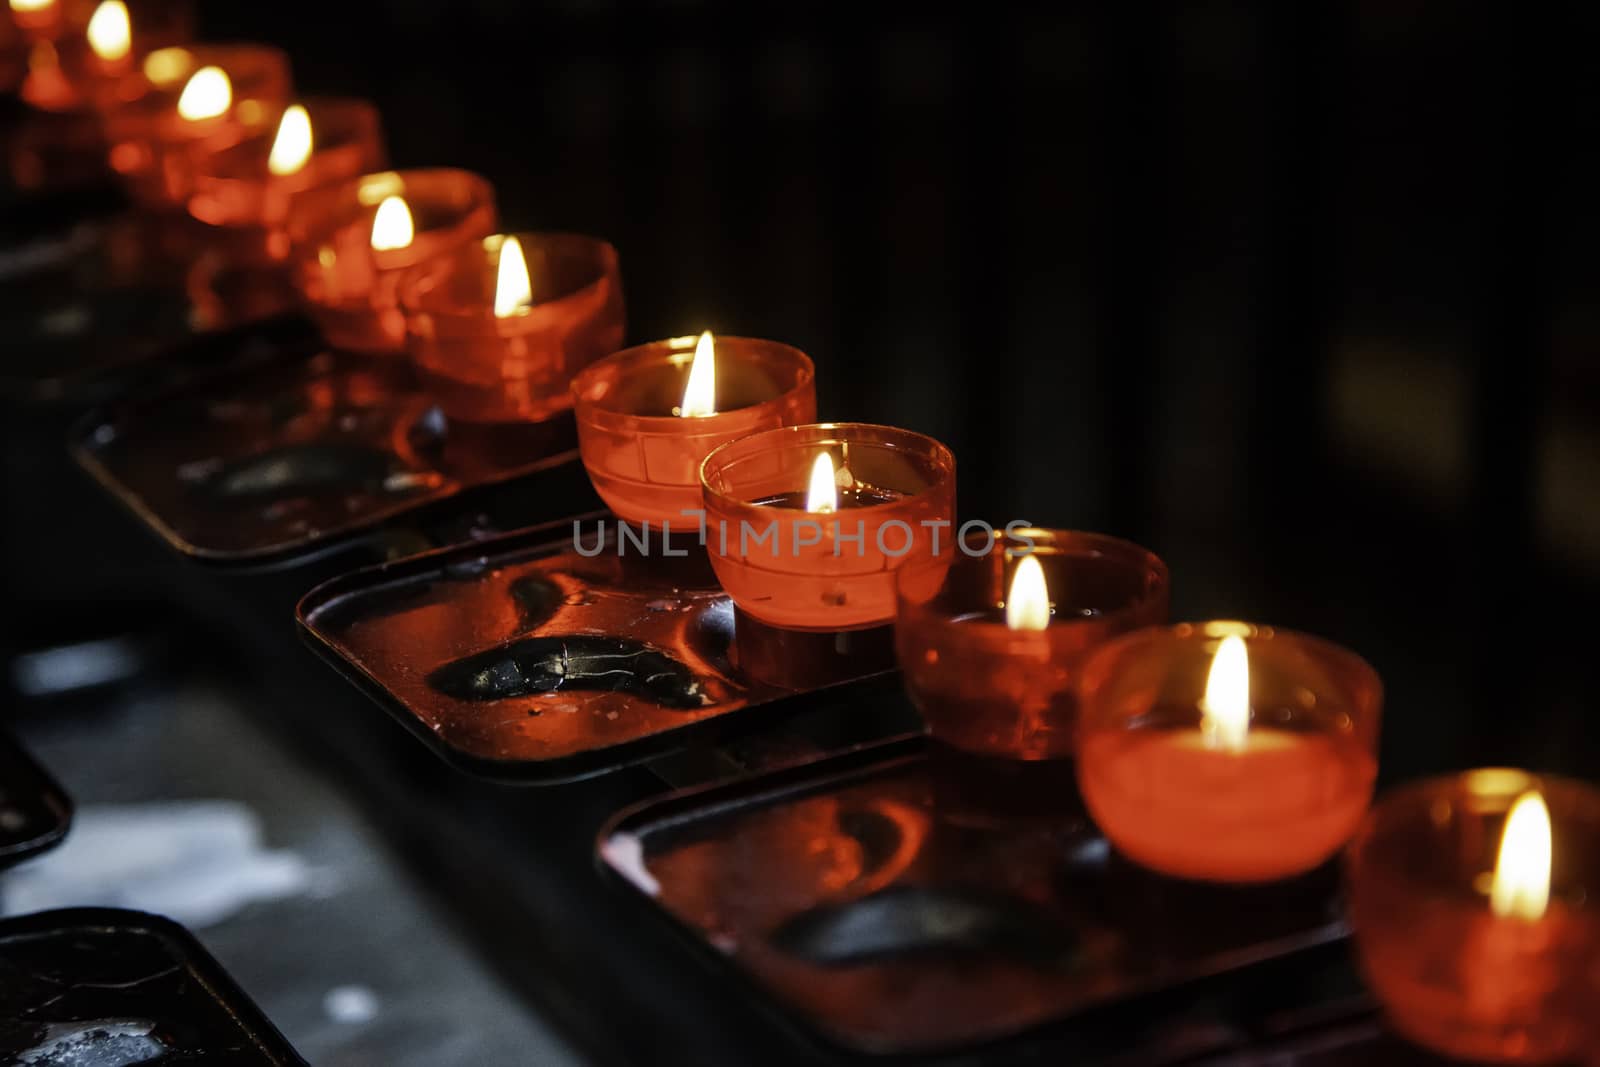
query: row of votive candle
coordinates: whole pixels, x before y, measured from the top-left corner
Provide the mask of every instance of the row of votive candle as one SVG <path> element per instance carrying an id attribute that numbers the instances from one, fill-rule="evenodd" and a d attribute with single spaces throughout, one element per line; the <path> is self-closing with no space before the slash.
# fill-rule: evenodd
<path id="1" fill-rule="evenodd" d="M 1600 887 L 1600 790 L 1573 781 L 1509 770 L 1477 771 L 1407 786 L 1373 807 L 1382 686 L 1363 659 L 1325 640 L 1276 628 L 1228 621 L 1166 625 L 1170 574 L 1157 555 L 1125 541 L 1095 533 L 975 524 L 954 528 L 954 461 L 938 442 L 903 430 L 858 424 L 794 424 L 814 415 L 813 365 L 800 352 L 770 342 L 700 336 L 631 349 L 595 364 L 575 382 L 584 463 L 611 510 L 636 525 L 696 525 L 719 580 L 746 624 L 838 637 L 891 622 L 903 679 L 937 744 L 977 758 L 1058 768 L 1060 787 L 1075 778 L 1088 813 L 1121 855 L 1166 877 L 1257 886 L 1306 874 L 1344 852 L 1350 910 L 1365 971 L 1401 1032 L 1447 1054 L 1497 1062 L 1563 1063 L 1595 1047 L 1591 1006 L 1600 1002 L 1600 917 L 1589 894 Z"/>
<path id="2" fill-rule="evenodd" d="M 571 376 L 623 343 L 623 305 L 616 253 L 604 240 L 561 234 L 501 234 L 492 187 L 478 175 L 447 168 L 384 172 L 386 157 L 377 111 L 363 100 L 294 98 L 288 60 L 278 49 L 255 44 L 189 44 L 186 4 L 105 0 L 92 10 L 70 0 L 12 0 L 8 25 L 27 38 L 25 99 L 58 121 L 44 140 L 24 138 L 11 163 L 22 184 L 66 185 L 74 176 L 69 165 L 55 172 L 63 146 L 100 159 L 119 177 L 146 216 L 167 225 L 156 244 L 190 266 L 189 283 L 197 304 L 214 308 L 207 322 L 241 321 L 297 304 L 312 316 L 336 350 L 371 355 L 409 354 L 449 416 L 475 422 L 539 421 L 572 406 Z M 181 227 L 180 216 L 205 225 L 197 234 Z M 230 272 L 242 272 L 242 283 L 225 289 Z"/>
<path id="3" fill-rule="evenodd" d="M 625 349 L 618 257 L 606 241 L 561 234 L 501 234 L 490 184 L 458 169 L 387 171 L 376 111 L 360 101 L 293 100 L 286 59 L 264 46 L 177 46 L 188 20 L 172 6 L 141 32 L 120 0 L 106 0 L 77 28 L 57 0 L 10 0 L 15 25 L 31 43 L 23 95 L 40 108 L 94 113 L 111 165 L 145 206 L 179 208 L 212 228 L 210 247 L 227 261 L 281 270 L 335 349 L 377 356 L 408 352 L 427 389 L 451 419 L 488 423 L 543 420 L 574 407 L 583 462 L 605 504 L 633 528 L 695 532 L 739 615 L 738 634 L 822 635 L 825 649 L 890 626 L 906 685 L 937 743 L 980 759 L 1070 766 L 1088 813 L 1124 857 L 1169 877 L 1258 884 L 1304 874 L 1346 849 L 1350 906 L 1368 976 L 1405 1034 L 1452 1054 L 1509 1062 L 1560 1062 L 1600 1039 L 1588 1017 L 1600 999 L 1600 918 L 1586 894 L 1600 889 L 1600 793 L 1577 782 L 1484 770 L 1400 789 L 1371 811 L 1382 693 L 1375 671 L 1356 655 L 1311 636 L 1230 621 L 1166 626 L 1169 571 L 1149 550 L 1101 534 L 955 523 L 954 457 L 937 440 L 886 426 L 816 423 L 815 367 L 803 352 L 771 341 L 701 334 Z M 746 650 L 740 666 L 755 676 L 775 666 Z"/>

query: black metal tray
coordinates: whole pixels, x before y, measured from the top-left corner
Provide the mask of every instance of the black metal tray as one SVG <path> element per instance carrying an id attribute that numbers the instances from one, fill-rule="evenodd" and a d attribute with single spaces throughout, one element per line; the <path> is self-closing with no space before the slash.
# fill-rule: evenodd
<path id="1" fill-rule="evenodd" d="M 84 908 L 43 912 L 0 922 L 0 1054 L 7 1063 L 67 1063 L 204 1062 L 281 1067 L 306 1063 L 223 969 L 183 927 L 163 918 L 134 911 Z"/>
<path id="2" fill-rule="evenodd" d="M 477 776 L 518 784 L 558 784 L 654 759 L 756 719 L 768 724 L 808 707 L 802 693 L 749 682 L 728 662 L 734 622 L 731 602 L 716 585 L 704 556 L 665 560 L 619 554 L 612 525 L 603 551 L 589 559 L 573 550 L 574 522 L 584 521 L 586 550 L 594 539 L 592 515 L 423 554 L 335 577 L 308 593 L 298 606 L 297 619 L 313 648 L 451 764 Z"/>
<path id="3" fill-rule="evenodd" d="M 163 359 L 174 380 L 133 391 L 87 417 L 73 432 L 73 455 L 100 483 L 180 553 L 215 564 L 262 564 L 288 559 L 392 518 L 479 488 L 562 467 L 576 458 L 575 432 L 570 415 L 538 424 L 480 427 L 448 422 L 415 385 L 404 359 L 371 359 L 335 353 L 302 320 L 278 319 L 194 341 L 188 350 Z"/>
<path id="4" fill-rule="evenodd" d="M 979 825 L 947 821 L 934 797 L 947 793 L 925 738 L 915 736 L 854 749 L 808 763 L 644 802 L 615 817 L 597 842 L 602 870 L 667 916 L 707 953 L 726 962 L 806 1030 L 834 1047 L 865 1054 L 933 1054 L 1018 1036 L 1035 1028 L 1332 944 L 1346 935 L 1337 907 L 1337 878 L 1327 868 L 1294 882 L 1260 889 L 1227 889 L 1172 882 L 1122 862 L 1081 814 Z M 1076 790 L 1067 773 L 1060 790 Z"/>
<path id="5" fill-rule="evenodd" d="M 65 837 L 71 825 L 73 806 L 67 795 L 46 771 L 40 767 L 10 734 L 0 730 L 0 870 L 9 867 L 54 847 Z"/>

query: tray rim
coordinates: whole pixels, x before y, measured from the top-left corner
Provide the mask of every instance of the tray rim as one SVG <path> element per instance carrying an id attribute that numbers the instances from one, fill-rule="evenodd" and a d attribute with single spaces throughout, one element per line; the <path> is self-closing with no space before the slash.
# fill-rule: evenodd
<path id="1" fill-rule="evenodd" d="M 294 540 L 248 549 L 220 549 L 192 543 L 168 523 L 131 487 L 120 479 L 99 459 L 100 444 L 94 439 L 104 427 L 121 427 L 132 413 L 148 408 L 176 394 L 191 392 L 235 375 L 311 359 L 331 350 L 305 317 L 293 314 L 261 320 L 231 330 L 200 334 L 150 360 L 175 364 L 178 372 L 161 383 L 143 382 L 75 418 L 69 431 L 68 448 L 75 462 L 104 490 L 167 545 L 185 557 L 218 568 L 242 568 L 301 562 L 321 552 L 364 536 L 401 516 L 415 514 L 475 492 L 569 465 L 579 457 L 576 445 L 531 463 L 442 492 L 407 499 L 371 513 L 357 521 Z M 195 366 L 197 350 L 244 341 L 268 329 L 286 330 L 293 326 L 304 331 L 293 339 L 317 340 L 303 352 L 235 355 L 222 364 Z"/>
<path id="2" fill-rule="evenodd" d="M 146 933 L 177 943 L 197 978 L 218 1005 L 224 1009 L 266 1057 L 286 1067 L 309 1067 L 307 1062 L 253 999 L 188 928 L 166 917 L 133 909 L 84 906 L 53 909 L 0 919 L 0 939 L 15 935 L 43 934 L 56 929 L 79 927 L 128 930 Z"/>
<path id="3" fill-rule="evenodd" d="M 720 808 L 718 794 L 739 792 L 764 779 L 772 780 L 773 789 L 760 791 L 757 796 L 786 796 L 803 791 L 808 782 L 824 785 L 926 757 L 931 740 L 926 733 L 907 733 L 807 756 L 796 761 L 649 796 L 626 806 L 605 821 L 596 834 L 592 857 L 600 876 L 612 891 L 625 893 L 688 944 L 692 953 L 734 978 L 750 1000 L 769 1017 L 821 1048 L 855 1057 L 892 1061 L 947 1057 L 1000 1046 L 1013 1041 L 1046 1034 L 1050 1029 L 1078 1022 L 1094 1012 L 1154 998 L 1338 944 L 1350 938 L 1349 920 L 1339 917 L 1296 936 L 1281 937 L 1221 955 L 1223 964 L 1184 975 L 1146 981 L 1119 997 L 1091 997 L 1070 1010 L 1033 1021 L 953 1041 L 928 1044 L 865 1041 L 806 1014 L 731 955 L 717 951 L 693 925 L 679 918 L 607 858 L 604 846 L 617 833 L 640 837 L 632 831 L 652 810 L 665 809 L 668 829 L 684 820 L 685 809 Z M 828 769 L 831 763 L 840 765 L 835 775 L 816 775 L 817 768 Z"/>
<path id="4" fill-rule="evenodd" d="M 10 750 L 11 757 L 22 765 L 26 773 L 32 773 L 43 787 L 44 799 L 57 815 L 56 824 L 49 830 L 29 840 L 0 850 L 0 872 L 53 849 L 71 832 L 75 814 L 75 806 L 71 797 L 55 778 L 27 749 L 20 740 L 8 731 L 0 730 L 0 747 Z"/>

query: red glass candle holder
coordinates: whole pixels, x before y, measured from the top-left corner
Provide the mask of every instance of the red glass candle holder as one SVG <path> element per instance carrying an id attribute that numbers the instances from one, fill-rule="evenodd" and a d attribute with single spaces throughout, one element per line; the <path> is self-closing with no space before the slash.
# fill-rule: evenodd
<path id="1" fill-rule="evenodd" d="M 1079 689 L 1078 781 L 1089 812 L 1109 840 L 1123 855 L 1153 870 L 1187 879 L 1232 883 L 1269 882 L 1309 871 L 1329 859 L 1354 833 L 1372 798 L 1382 691 L 1378 675 L 1358 656 L 1312 636 L 1236 622 L 1210 622 L 1141 630 L 1108 643 L 1084 662 Z M 1238 727 L 1222 732 L 1206 717 L 1205 702 L 1221 646 L 1229 638 L 1241 640 L 1248 657 L 1246 693 L 1239 693 Z"/>
<path id="2" fill-rule="evenodd" d="M 124 101 L 129 78 L 139 70 L 145 56 L 154 51 L 188 43 L 193 33 L 192 4 L 185 0 L 134 0 L 113 11 L 115 4 L 86 3 L 69 5 L 59 25 L 59 35 L 52 41 L 38 41 L 29 51 L 21 96 L 33 107 L 47 111 L 111 110 Z"/>
<path id="3" fill-rule="evenodd" d="M 1346 868 L 1350 910 L 1361 967 L 1397 1030 L 1412 1040 L 1453 1057 L 1494 1063 L 1568 1063 L 1600 1051 L 1600 1027 L 1593 1018 L 1600 1005 L 1600 788 L 1571 780 L 1494 768 L 1409 784 L 1386 794 L 1372 810 L 1348 851 Z M 1497 915 L 1489 902 L 1508 816 L 1517 799 L 1537 791 L 1547 807 L 1549 852 L 1536 876 L 1549 873 L 1549 900 L 1539 916 Z"/>
<path id="4" fill-rule="evenodd" d="M 527 269 L 531 301 L 500 317 L 494 311 L 505 234 L 466 244 L 411 271 L 400 281 L 399 300 L 406 319 L 407 347 L 426 389 L 450 418 L 474 422 L 540 421 L 573 406 L 572 379 L 577 372 L 620 347 L 624 333 L 624 307 L 616 250 L 606 241 L 580 235 L 523 233 L 515 235 Z"/>
<path id="5" fill-rule="evenodd" d="M 494 232 L 498 220 L 492 187 L 483 177 L 460 169 L 437 168 L 383 172 L 304 193 L 295 198 L 287 223 L 290 245 L 289 263 L 297 287 L 328 342 L 336 348 L 359 353 L 400 354 L 405 344 L 405 321 L 397 302 L 400 280 L 408 270 Z M 413 237 L 401 247 L 374 249 L 372 242 L 374 223 L 381 205 L 394 196 L 403 199 L 412 222 Z"/>
<path id="6" fill-rule="evenodd" d="M 573 381 L 574 403 L 582 460 L 597 492 L 614 513 L 630 523 L 670 523 L 682 529 L 695 525 L 694 513 L 701 508 L 700 466 L 708 454 L 727 441 L 760 431 L 812 421 L 816 415 L 814 368 L 810 358 L 795 348 L 772 341 L 718 335 L 714 340 L 716 367 L 716 415 L 680 418 L 672 412 L 682 400 L 696 346 L 695 336 L 660 341 L 621 351 L 590 366 Z"/>
<path id="7" fill-rule="evenodd" d="M 146 57 L 141 69 L 119 83 L 119 102 L 103 116 L 112 165 L 136 201 L 151 207 L 163 208 L 184 206 L 192 190 L 194 174 L 206 157 L 270 126 L 287 103 L 292 90 L 288 60 L 283 51 L 262 45 L 242 44 L 163 49 Z M 223 113 L 203 118 L 185 118 L 179 111 L 179 103 L 191 77 L 207 67 L 217 67 L 228 76 L 231 103 Z"/>
<path id="8" fill-rule="evenodd" d="M 1168 568 L 1157 556 L 1136 544 L 1095 533 L 1027 528 L 1006 532 L 982 525 L 945 542 L 939 555 L 897 571 L 896 651 L 908 690 L 935 740 L 969 754 L 1025 761 L 1054 760 L 1072 756 L 1077 736 L 1076 678 L 1085 655 L 1116 635 L 1166 620 L 1170 586 Z M 1044 629 L 1011 629 L 1004 609 L 1020 559 L 1033 556 L 1040 565 L 1051 609 Z"/>
<path id="9" fill-rule="evenodd" d="M 287 173 L 275 173 L 270 160 L 283 123 L 283 111 L 263 128 L 197 163 L 188 208 L 194 217 L 228 235 L 227 252 L 233 260 L 270 261 L 287 260 L 290 245 L 286 228 L 291 202 L 298 194 L 379 170 L 387 162 L 377 112 L 369 102 L 353 99 L 311 98 L 302 104 L 309 119 L 311 149 L 302 164 Z"/>
<path id="10" fill-rule="evenodd" d="M 955 495 L 955 461 L 949 449 L 932 438 L 895 428 L 855 422 L 782 427 L 725 443 L 706 457 L 701 472 L 708 549 L 717 578 L 743 616 L 782 630 L 832 633 L 885 625 L 895 617 L 894 571 L 934 556 L 934 539 L 941 534 L 948 550 Z M 833 460 L 839 510 L 820 514 L 806 509 L 810 482 L 819 453 Z"/>

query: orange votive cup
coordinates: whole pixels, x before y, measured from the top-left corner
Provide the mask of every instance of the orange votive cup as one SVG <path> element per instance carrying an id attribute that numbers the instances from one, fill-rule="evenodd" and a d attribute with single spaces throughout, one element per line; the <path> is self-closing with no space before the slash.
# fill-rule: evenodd
<path id="1" fill-rule="evenodd" d="M 825 423 L 771 429 L 723 444 L 705 458 L 701 473 L 708 553 L 718 580 L 740 611 L 768 626 L 788 630 L 836 632 L 885 625 L 895 617 L 894 571 L 903 566 L 920 564 L 934 556 L 936 537 L 949 552 L 955 499 L 955 459 L 948 448 L 932 438 L 901 429 L 860 423 Z M 840 510 L 830 514 L 808 512 L 803 503 L 818 454 L 828 452 L 840 482 L 853 488 L 840 491 Z"/>
<path id="2" fill-rule="evenodd" d="M 400 354 L 405 348 L 405 320 L 398 304 L 398 286 L 406 272 L 462 245 L 491 235 L 497 226 L 497 215 L 492 186 L 478 175 L 460 169 L 436 168 L 382 172 L 303 193 L 294 199 L 287 225 L 290 242 L 289 264 L 297 288 L 327 341 L 337 349 L 370 354 Z M 404 199 L 413 223 L 413 239 L 402 248 L 373 249 L 371 241 L 374 220 L 381 204 L 392 195 Z"/>
<path id="3" fill-rule="evenodd" d="M 526 261 L 532 302 L 502 317 L 494 314 L 500 256 L 507 235 L 499 234 L 463 245 L 412 270 L 400 281 L 399 300 L 406 319 L 407 348 L 425 388 L 449 418 L 473 422 L 541 421 L 573 406 L 572 379 L 577 372 L 620 347 L 626 329 L 618 256 L 609 242 L 572 234 L 522 233 L 514 235 Z"/>
<path id="4" fill-rule="evenodd" d="M 1386 793 L 1374 807 L 1348 850 L 1346 868 L 1349 906 L 1361 968 L 1397 1031 L 1411 1040 L 1449 1056 L 1481 1062 L 1532 1064 L 1593 1062 L 1600 1045 L 1600 789 L 1578 781 L 1505 769 L 1484 769 L 1412 783 Z M 1496 915 L 1488 898 L 1511 805 L 1532 790 L 1542 797 L 1549 813 L 1549 899 L 1540 916 Z"/>
<path id="5" fill-rule="evenodd" d="M 1371 800 L 1383 689 L 1375 671 L 1357 655 L 1323 640 L 1293 632 L 1235 622 L 1207 622 L 1143 629 L 1108 642 L 1084 663 L 1079 684 L 1078 782 L 1089 813 L 1118 851 L 1147 868 L 1176 877 L 1222 883 L 1265 883 L 1307 872 L 1331 858 L 1355 832 Z M 1202 706 L 1215 655 L 1225 637 L 1241 637 L 1248 654 L 1248 731 L 1238 746 L 1206 734 Z"/>
<path id="6" fill-rule="evenodd" d="M 1027 761 L 1066 758 L 1075 750 L 1078 720 L 1075 683 L 1085 656 L 1115 635 L 1166 620 L 1170 588 L 1169 570 L 1160 558 L 1136 544 L 1098 533 L 970 524 L 958 535 L 948 536 L 939 555 L 897 571 L 896 654 L 910 695 L 936 741 L 971 754 Z M 1017 562 L 1027 554 L 1039 560 L 1051 606 L 1049 624 L 1042 630 L 1010 629 L 1003 610 Z"/>
<path id="7" fill-rule="evenodd" d="M 226 243 L 231 258 L 283 262 L 289 255 L 289 239 L 286 227 L 293 198 L 302 193 L 376 171 L 387 162 L 377 111 L 371 103 L 357 99 L 312 98 L 304 101 L 312 131 L 312 152 L 300 168 L 288 174 L 274 174 L 268 165 L 283 109 L 260 129 L 197 163 L 187 209 L 197 219 L 232 237 Z"/>
<path id="8" fill-rule="evenodd" d="M 717 335 L 714 340 L 716 367 L 716 414 L 683 418 L 672 413 L 683 397 L 698 338 L 692 336 L 654 342 L 615 353 L 585 369 L 572 384 L 581 458 L 598 494 L 617 516 L 631 523 L 668 523 L 680 530 L 698 527 L 697 513 L 701 507 L 700 466 L 705 457 L 721 444 L 758 431 L 808 422 L 816 418 L 814 368 L 811 359 L 798 349 L 769 340 Z"/>
<path id="9" fill-rule="evenodd" d="M 184 207 L 192 190 L 194 174 L 207 157 L 271 125 L 288 101 L 292 88 L 287 57 L 278 49 L 253 43 L 165 49 L 147 56 L 141 69 L 119 82 L 119 102 L 103 115 L 111 163 L 135 200 L 152 208 Z M 207 66 L 219 67 L 229 76 L 232 106 L 216 117 L 191 120 L 179 115 L 178 102 L 191 75 Z"/>

